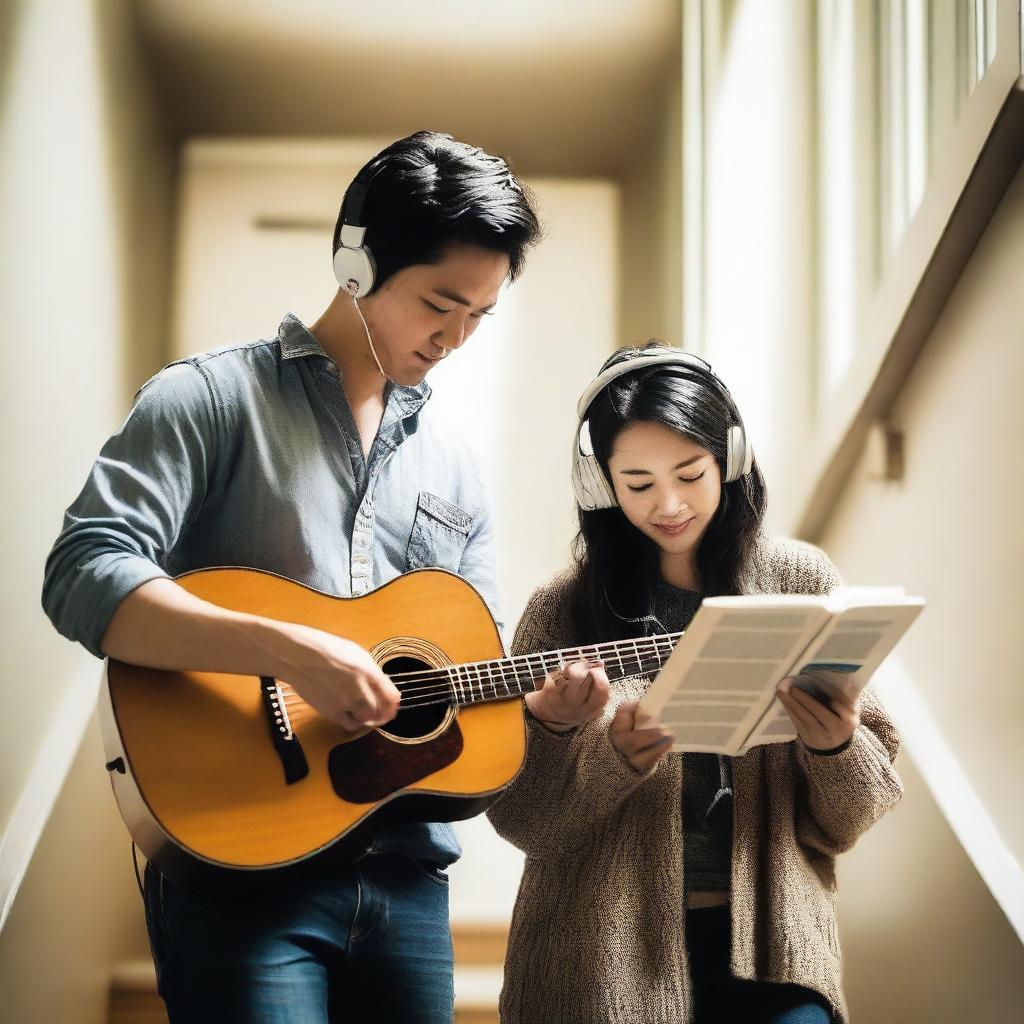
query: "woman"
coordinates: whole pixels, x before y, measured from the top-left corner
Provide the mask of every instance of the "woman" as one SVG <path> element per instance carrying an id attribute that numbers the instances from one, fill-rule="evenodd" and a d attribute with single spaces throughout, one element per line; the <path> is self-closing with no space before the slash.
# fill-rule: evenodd
<path id="1" fill-rule="evenodd" d="M 800 739 L 756 748 L 741 758 L 672 753 L 670 736 L 636 707 L 651 678 L 635 677 L 610 687 L 601 667 L 577 663 L 549 676 L 527 699 L 530 745 L 526 767 L 489 814 L 498 832 L 527 854 L 512 924 L 500 1010 L 504 1024 L 755 1022 L 814 1024 L 846 1022 L 836 918 L 834 859 L 900 798 L 902 785 L 892 766 L 899 738 L 869 690 L 853 704 L 823 705 L 786 680 L 778 691 Z M 514 655 L 685 629 L 705 595 L 753 593 L 829 593 L 841 581 L 826 555 L 807 544 L 764 537 L 765 488 L 733 400 L 703 361 L 655 343 L 615 353 L 580 403 L 581 430 L 574 468 L 580 523 L 574 567 L 534 593 L 515 632 Z"/>

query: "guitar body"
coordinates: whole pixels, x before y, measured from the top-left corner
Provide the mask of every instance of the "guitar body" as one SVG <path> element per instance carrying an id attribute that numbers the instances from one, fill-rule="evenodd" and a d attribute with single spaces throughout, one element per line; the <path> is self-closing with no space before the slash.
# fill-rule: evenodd
<path id="1" fill-rule="evenodd" d="M 273 680 L 223 674 L 145 669 L 110 660 L 102 712 L 109 771 L 118 805 L 131 833 L 144 854 L 172 877 L 214 881 L 276 878 L 330 858 L 345 860 L 362 852 L 381 825 L 402 820 L 456 821 L 479 814 L 520 771 L 526 752 L 526 729 L 520 700 L 460 707 L 444 696 L 400 712 L 396 720 L 380 728 L 352 733 L 329 721 Z M 308 625 L 359 642 L 389 674 L 502 658 L 499 632 L 482 597 L 462 579 L 442 570 L 416 570 L 362 597 L 345 599 L 328 596 L 269 573 L 244 569 L 214 569 L 192 572 L 176 581 L 191 593 L 225 608 Z M 283 728 L 274 696 L 287 707 Z"/>

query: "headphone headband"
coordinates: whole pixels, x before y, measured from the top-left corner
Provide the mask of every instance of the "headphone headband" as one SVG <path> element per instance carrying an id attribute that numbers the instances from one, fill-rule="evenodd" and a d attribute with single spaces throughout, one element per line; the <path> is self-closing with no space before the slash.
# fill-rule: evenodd
<path id="1" fill-rule="evenodd" d="M 647 367 L 660 366 L 678 366 L 693 369 L 710 377 L 726 402 L 734 420 L 728 429 L 726 440 L 726 470 L 724 482 L 732 482 L 751 471 L 753 455 L 738 408 L 729 391 L 707 362 L 700 357 L 679 349 L 658 348 L 640 351 L 601 371 L 580 397 L 577 407 L 579 422 L 573 447 L 572 480 L 578 504 L 585 510 L 615 507 L 619 503 L 593 452 L 587 413 L 594 400 L 611 382 L 628 373 Z"/>
<path id="2" fill-rule="evenodd" d="M 375 175 L 371 175 L 364 183 L 358 177 L 351 183 L 346 193 L 342 211 L 342 221 L 344 225 L 363 227 L 362 220 L 362 211 L 368 191 L 370 182 Z"/>
<path id="3" fill-rule="evenodd" d="M 711 374 L 721 388 L 725 387 L 713 373 L 709 363 L 697 356 L 679 349 L 672 350 L 660 348 L 643 350 L 602 370 L 580 397 L 577 407 L 578 418 L 583 419 L 595 398 L 605 387 L 620 376 L 646 366 L 667 365 L 681 365 Z"/>

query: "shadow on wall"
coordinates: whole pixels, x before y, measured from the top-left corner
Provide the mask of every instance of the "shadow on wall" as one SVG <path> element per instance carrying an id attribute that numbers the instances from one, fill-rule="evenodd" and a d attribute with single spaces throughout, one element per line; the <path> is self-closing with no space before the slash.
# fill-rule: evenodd
<path id="1" fill-rule="evenodd" d="M 8 90 L 11 86 L 12 76 L 6 73 L 13 56 L 14 42 L 17 36 L 19 22 L 23 9 L 27 7 L 28 0 L 8 0 L 0 6 L 0 121 L 2 121 L 6 107 Z"/>
<path id="2" fill-rule="evenodd" d="M 97 5 L 97 35 L 103 79 L 104 108 L 110 125 L 106 137 L 111 194 L 116 198 L 117 223 L 118 285 L 127 344 L 121 368 L 121 383 L 127 400 L 147 379 L 169 360 L 170 286 L 177 188 L 177 165 L 169 115 L 161 108 L 157 87 L 137 29 L 135 10 L 128 0 L 115 0 Z M 125 94 L 137 94 L 130 104 L 124 101 Z"/>

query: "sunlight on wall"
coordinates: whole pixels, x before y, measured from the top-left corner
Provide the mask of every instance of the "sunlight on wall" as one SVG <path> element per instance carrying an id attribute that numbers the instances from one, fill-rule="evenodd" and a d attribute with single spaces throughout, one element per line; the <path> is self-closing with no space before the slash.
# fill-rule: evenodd
<path id="1" fill-rule="evenodd" d="M 706 273 L 705 354 L 735 395 L 772 496 L 770 508 L 773 519 L 786 519 L 786 483 L 794 468 L 781 459 L 795 437 L 806 429 L 811 393 L 808 337 L 811 327 L 809 256 L 812 205 L 807 168 L 808 134 L 805 129 L 810 88 L 808 20 L 797 4 L 769 5 L 749 1 L 737 3 L 724 33 L 709 99 L 706 151 Z"/>

